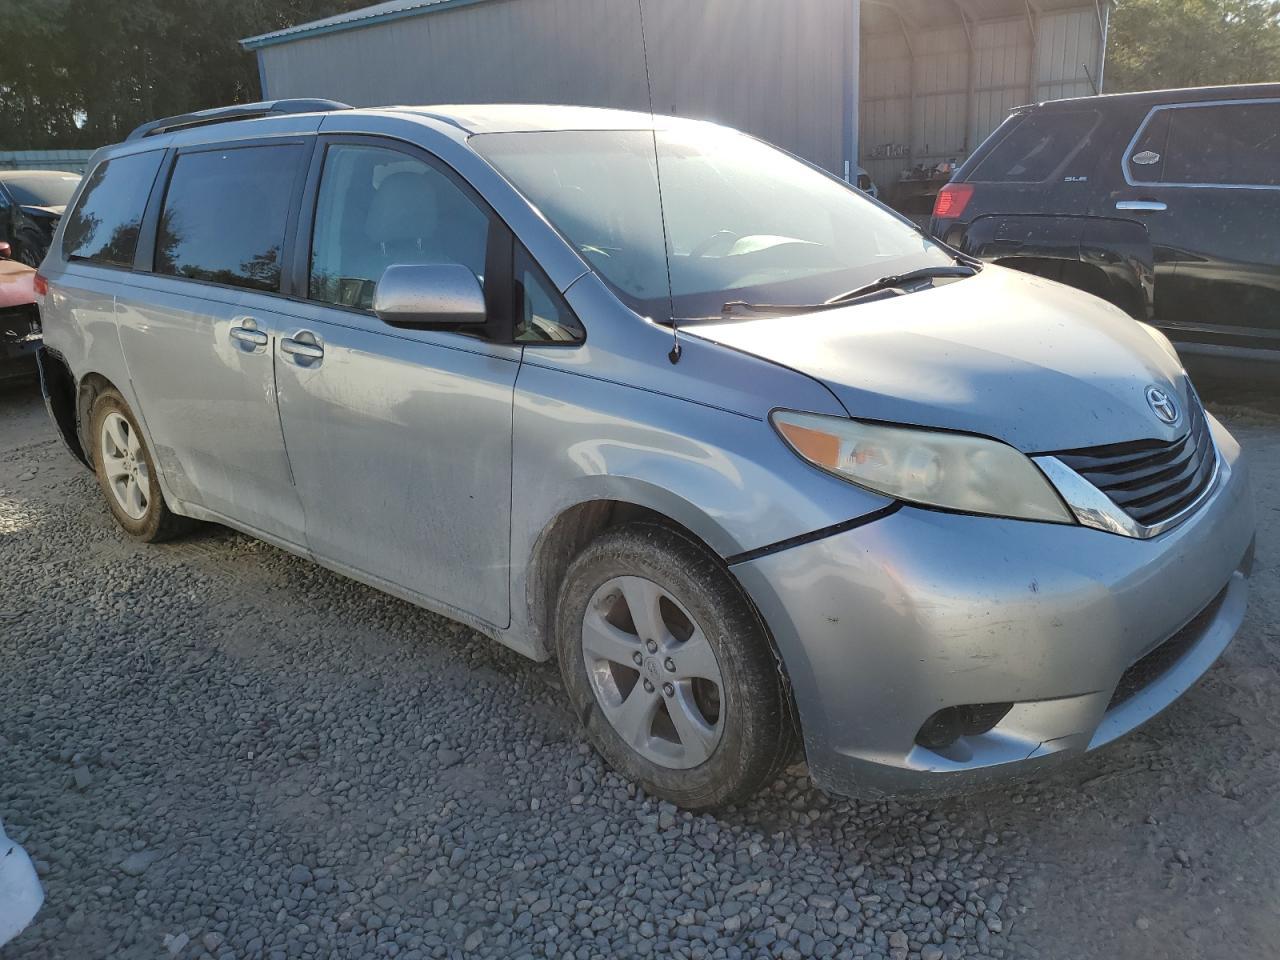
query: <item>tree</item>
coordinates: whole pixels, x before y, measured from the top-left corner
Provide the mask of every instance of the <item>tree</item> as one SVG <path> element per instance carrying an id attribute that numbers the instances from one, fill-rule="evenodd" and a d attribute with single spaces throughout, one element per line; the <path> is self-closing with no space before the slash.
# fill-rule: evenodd
<path id="1" fill-rule="evenodd" d="M 1113 16 L 1107 67 L 1108 92 L 1270 81 L 1280 81 L 1280 3 L 1275 0 L 1117 0 Z"/>
<path id="2" fill-rule="evenodd" d="M 4 24 L 5 43 L 0 43 L 0 147 L 28 149 L 95 146 L 119 140 L 144 120 L 222 104 L 251 101 L 259 96 L 255 58 L 238 47 L 241 38 L 363 6 L 368 0 L 38 0 L 0 0 L 0 24 Z"/>

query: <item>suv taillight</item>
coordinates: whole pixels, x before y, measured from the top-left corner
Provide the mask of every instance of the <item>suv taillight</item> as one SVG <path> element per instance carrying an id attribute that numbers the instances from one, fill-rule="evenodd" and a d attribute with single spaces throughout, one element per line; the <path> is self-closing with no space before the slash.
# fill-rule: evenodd
<path id="1" fill-rule="evenodd" d="M 49 286 L 47 279 L 38 271 L 33 278 L 33 288 L 36 295 L 42 298 L 48 293 Z"/>
<path id="2" fill-rule="evenodd" d="M 960 217 L 964 212 L 974 193 L 974 185 L 967 183 L 949 183 L 941 189 L 936 198 L 933 216 L 940 219 L 951 219 Z"/>

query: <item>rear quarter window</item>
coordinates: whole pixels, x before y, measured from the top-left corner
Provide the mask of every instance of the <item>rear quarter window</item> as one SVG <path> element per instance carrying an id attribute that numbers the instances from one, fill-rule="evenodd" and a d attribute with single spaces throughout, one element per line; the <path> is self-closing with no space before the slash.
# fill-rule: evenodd
<path id="1" fill-rule="evenodd" d="M 1146 120 L 1127 157 L 1128 174 L 1132 182 L 1155 184 L 1254 187 L 1280 187 L 1280 100 L 1159 107 Z"/>
<path id="2" fill-rule="evenodd" d="M 967 179 L 971 181 L 988 182 L 1038 183 L 1047 180 L 1077 154 L 1099 124 L 1100 114 L 1093 110 L 1047 111 L 1030 113 L 1010 129 L 978 165 Z"/>
<path id="3" fill-rule="evenodd" d="M 63 254 L 69 260 L 83 260 L 115 266 L 132 266 L 146 203 L 163 159 L 162 150 L 108 159 L 94 169 L 75 209 L 68 217 L 63 236 Z"/>

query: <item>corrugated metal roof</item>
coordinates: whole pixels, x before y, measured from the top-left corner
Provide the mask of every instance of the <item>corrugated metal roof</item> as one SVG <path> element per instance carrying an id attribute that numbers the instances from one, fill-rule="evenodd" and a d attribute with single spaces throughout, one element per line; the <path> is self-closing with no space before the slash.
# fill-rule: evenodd
<path id="1" fill-rule="evenodd" d="M 481 0 L 390 0 L 343 14 L 310 22 L 244 39 L 239 42 L 247 50 L 303 38 L 301 37 L 369 26 L 375 23 L 433 12 L 433 8 L 457 7 L 485 1 Z"/>

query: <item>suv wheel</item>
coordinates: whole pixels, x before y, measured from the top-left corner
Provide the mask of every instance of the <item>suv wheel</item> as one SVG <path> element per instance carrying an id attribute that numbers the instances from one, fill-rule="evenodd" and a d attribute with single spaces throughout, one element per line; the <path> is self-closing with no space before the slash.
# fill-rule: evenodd
<path id="1" fill-rule="evenodd" d="M 701 545 L 672 528 L 643 522 L 607 531 L 570 564 L 557 607 L 556 637 L 561 672 L 575 711 L 582 717 L 588 738 L 613 767 L 641 784 L 648 792 L 690 809 L 713 808 L 743 800 L 777 777 L 795 749 L 795 735 L 780 667 L 757 616 L 724 566 Z"/>
<path id="2" fill-rule="evenodd" d="M 133 415 L 121 395 L 115 389 L 106 389 L 96 398 L 91 415 L 91 431 L 95 471 L 109 508 L 120 526 L 133 537 L 145 542 L 161 542 L 191 529 L 192 521 L 172 513 L 164 501 L 153 460 Z"/>

